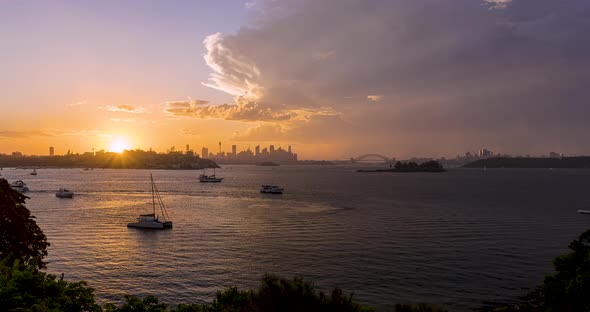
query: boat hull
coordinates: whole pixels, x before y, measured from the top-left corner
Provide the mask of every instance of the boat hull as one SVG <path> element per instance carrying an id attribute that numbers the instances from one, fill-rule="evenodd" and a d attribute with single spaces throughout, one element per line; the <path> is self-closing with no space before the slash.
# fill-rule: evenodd
<path id="1" fill-rule="evenodd" d="M 131 223 L 127 224 L 127 227 L 134 228 L 155 229 L 167 229 L 172 228 L 172 222 L 138 222 L 136 223 Z"/>
<path id="2" fill-rule="evenodd" d="M 20 193 L 24 193 L 29 191 L 29 188 L 25 186 L 23 187 L 12 187 L 12 189 Z"/>
<path id="3" fill-rule="evenodd" d="M 59 198 L 73 198 L 73 193 L 56 193 L 56 195 L 55 196 Z"/>
<path id="4" fill-rule="evenodd" d="M 590 210 L 578 210 L 578 213 L 586 214 L 590 214 Z"/>
<path id="5" fill-rule="evenodd" d="M 199 181 L 202 183 L 218 183 L 222 181 L 223 179 L 224 178 L 208 179 L 203 179 L 199 178 Z"/>

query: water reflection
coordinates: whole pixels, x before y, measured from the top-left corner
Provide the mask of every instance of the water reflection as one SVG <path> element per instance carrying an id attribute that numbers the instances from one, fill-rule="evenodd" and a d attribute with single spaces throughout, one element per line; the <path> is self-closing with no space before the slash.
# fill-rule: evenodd
<path id="1" fill-rule="evenodd" d="M 452 311 L 470 310 L 485 301 L 513 298 L 538 284 L 544 274 L 552 270 L 551 259 L 564 251 L 568 243 L 587 227 L 587 221 L 576 213 L 577 206 L 586 204 L 585 182 L 590 178 L 588 171 L 487 171 L 485 175 L 474 171 L 452 171 L 429 179 L 421 175 L 359 175 L 351 169 L 283 166 L 267 170 L 252 166 L 233 166 L 232 170 L 223 171 L 224 181 L 216 185 L 197 183 L 198 171 L 157 171 L 153 174 L 174 225 L 172 231 L 147 231 L 127 228 L 126 224 L 151 209 L 148 170 L 76 170 L 43 169 L 32 179 L 27 172 L 5 170 L 2 175 L 10 180 L 23 179 L 32 190 L 27 204 L 51 243 L 48 259 L 50 273 L 64 273 L 69 280 L 87 280 L 101 300 L 118 301 L 123 294 L 155 294 L 168 303 L 210 301 L 216 290 L 229 286 L 256 287 L 263 272 L 276 273 L 288 276 L 301 275 L 312 279 L 323 289 L 339 286 L 355 293 L 355 298 L 384 310 L 391 310 L 392 303 L 408 301 L 450 305 Z M 286 186 L 283 196 L 259 194 L 259 186 L 270 181 Z M 58 187 L 67 187 L 77 193 L 73 200 L 64 201 L 53 196 Z"/>

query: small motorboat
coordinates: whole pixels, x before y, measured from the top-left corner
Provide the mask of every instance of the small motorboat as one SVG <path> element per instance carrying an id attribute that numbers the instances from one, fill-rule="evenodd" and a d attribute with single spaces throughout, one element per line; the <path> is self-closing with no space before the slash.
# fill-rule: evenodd
<path id="1" fill-rule="evenodd" d="M 276 194 L 282 194 L 284 190 L 285 189 L 276 185 L 272 185 L 264 184 L 266 185 L 261 185 L 260 191 L 261 193 Z"/>
<path id="2" fill-rule="evenodd" d="M 29 189 L 26 184 L 26 183 L 21 180 L 18 180 L 11 183 L 10 186 L 12 189 L 18 191 L 16 192 L 24 193 L 29 191 Z"/>
<path id="3" fill-rule="evenodd" d="M 73 198 L 74 193 L 65 188 L 61 188 L 56 192 L 55 196 L 61 198 Z"/>
<path id="4" fill-rule="evenodd" d="M 29 174 L 32 175 L 37 175 L 36 169 L 32 169 L 34 170 Z"/>
<path id="5" fill-rule="evenodd" d="M 578 213 L 586 214 L 590 214 L 590 210 L 578 210 Z"/>

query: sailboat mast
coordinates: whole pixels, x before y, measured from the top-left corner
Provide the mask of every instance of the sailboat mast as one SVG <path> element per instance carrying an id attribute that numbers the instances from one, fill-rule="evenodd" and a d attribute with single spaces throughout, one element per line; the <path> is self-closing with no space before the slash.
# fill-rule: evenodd
<path id="1" fill-rule="evenodd" d="M 151 183 L 152 199 L 153 212 L 155 216 L 155 196 L 154 183 L 152 174 L 150 174 Z"/>

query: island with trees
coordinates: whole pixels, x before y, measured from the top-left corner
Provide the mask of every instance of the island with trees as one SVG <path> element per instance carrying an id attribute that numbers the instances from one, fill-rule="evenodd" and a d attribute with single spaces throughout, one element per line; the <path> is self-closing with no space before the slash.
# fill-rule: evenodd
<path id="1" fill-rule="evenodd" d="M 95 153 L 91 152 L 80 154 L 69 153 L 65 155 L 53 156 L 26 156 L 18 154 L 8 155 L 4 154 L 0 154 L 0 167 L 26 167 L 30 168 L 41 167 L 72 168 L 105 168 L 128 169 L 189 169 L 220 168 L 213 160 L 200 158 L 191 153 L 174 152 L 162 153 L 157 153 L 153 151 L 145 151 L 137 149 L 135 150 L 126 150 L 120 153 L 100 151 Z"/>
<path id="2" fill-rule="evenodd" d="M 356 171 L 361 172 L 444 172 L 446 171 L 440 163 L 436 161 L 432 160 L 431 161 L 427 161 L 419 164 L 415 162 L 411 161 L 407 162 L 403 162 L 397 161 L 394 166 L 390 168 L 380 169 L 360 169 Z"/>

